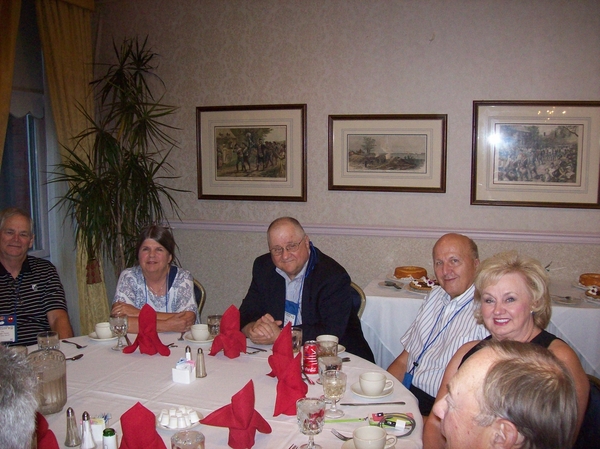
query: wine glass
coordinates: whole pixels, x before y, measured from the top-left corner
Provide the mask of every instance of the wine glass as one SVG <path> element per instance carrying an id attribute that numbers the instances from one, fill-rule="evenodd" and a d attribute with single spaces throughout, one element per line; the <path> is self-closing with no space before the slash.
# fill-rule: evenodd
<path id="1" fill-rule="evenodd" d="M 321 446 L 314 443 L 314 435 L 321 433 L 324 424 L 325 406 L 324 400 L 316 398 L 301 398 L 296 402 L 297 414 L 297 420 L 300 432 L 309 436 L 309 443 L 301 446 L 300 449 L 322 449 Z"/>
<path id="2" fill-rule="evenodd" d="M 330 418 L 339 418 L 344 416 L 344 412 L 336 408 L 337 401 L 341 399 L 346 389 L 347 377 L 344 372 L 336 370 L 327 370 L 323 372 L 322 381 L 324 396 L 332 401 L 332 404 L 330 409 L 325 412 L 325 417 Z"/>
<path id="3" fill-rule="evenodd" d="M 109 321 L 111 330 L 118 338 L 116 346 L 111 349 L 118 351 L 122 351 L 125 346 L 122 339 L 127 333 L 128 327 L 128 320 L 126 314 L 111 314 Z"/>

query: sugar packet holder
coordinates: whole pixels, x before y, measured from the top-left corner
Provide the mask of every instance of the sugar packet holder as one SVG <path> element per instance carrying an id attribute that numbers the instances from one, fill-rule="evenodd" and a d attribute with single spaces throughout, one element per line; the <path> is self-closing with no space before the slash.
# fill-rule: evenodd
<path id="1" fill-rule="evenodd" d="M 185 358 L 181 358 L 176 364 L 175 368 L 172 368 L 172 381 L 178 383 L 189 384 L 196 379 L 196 366 L 195 361 L 192 360 L 191 355 L 191 348 L 188 346 L 186 346 L 185 351 Z"/>

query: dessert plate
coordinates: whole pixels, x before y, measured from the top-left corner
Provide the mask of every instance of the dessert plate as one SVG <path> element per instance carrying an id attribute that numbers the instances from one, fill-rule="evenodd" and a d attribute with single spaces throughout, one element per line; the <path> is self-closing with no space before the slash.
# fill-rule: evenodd
<path id="1" fill-rule="evenodd" d="M 98 337 L 95 331 L 94 331 L 89 334 L 88 335 L 89 338 L 95 341 L 110 341 L 115 340 L 119 337 L 115 336 L 108 338 L 98 338 Z"/>
<path id="2" fill-rule="evenodd" d="M 389 273 L 386 275 L 386 279 L 396 282 L 402 282 L 407 283 L 414 279 L 411 277 L 397 278 L 399 277 L 394 276 L 393 271 L 392 273 Z"/>
<path id="3" fill-rule="evenodd" d="M 352 439 L 347 441 L 346 441 L 342 444 L 341 449 L 355 449 L 356 447 Z M 392 442 L 394 443 L 386 443 L 384 447 L 384 449 L 389 449 L 395 447 L 396 443 L 397 442 Z"/>
<path id="4" fill-rule="evenodd" d="M 570 297 L 570 299 L 567 299 L 563 297 L 560 297 L 552 295 L 551 296 L 552 301 L 558 304 L 565 305 L 570 305 L 572 306 L 580 304 L 583 300 L 580 298 L 574 297 Z"/>
<path id="5" fill-rule="evenodd" d="M 184 339 L 189 342 L 199 344 L 207 344 L 213 342 L 214 338 L 214 337 L 210 336 L 208 340 L 194 340 L 192 335 L 191 332 L 189 332 L 184 335 Z"/>
<path id="6" fill-rule="evenodd" d="M 197 422 L 193 423 L 188 426 L 184 427 L 180 427 L 172 428 L 168 426 L 166 426 L 160 423 L 160 417 L 162 412 L 158 414 L 156 414 L 156 427 L 160 429 L 172 431 L 174 431 L 189 430 L 198 426 L 203 418 L 203 416 L 200 412 L 193 410 L 194 411 L 195 411 L 199 419 Z M 192 411 L 192 409 L 189 410 Z"/>
<path id="7" fill-rule="evenodd" d="M 360 382 L 355 382 L 351 387 L 352 392 L 358 396 L 361 397 L 369 399 L 376 399 L 385 397 L 390 395 L 393 391 L 393 383 L 391 386 L 384 388 L 384 389 L 380 395 L 371 396 L 364 394 L 360 386 Z"/>

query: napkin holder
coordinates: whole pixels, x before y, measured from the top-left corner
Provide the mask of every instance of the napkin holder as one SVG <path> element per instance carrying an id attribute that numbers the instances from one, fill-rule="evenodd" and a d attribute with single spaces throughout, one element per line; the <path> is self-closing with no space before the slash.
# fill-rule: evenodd
<path id="1" fill-rule="evenodd" d="M 172 368 L 172 381 L 178 383 L 189 384 L 196 379 L 196 369 L 195 362 L 191 360 L 180 359 L 177 363 L 175 368 Z"/>

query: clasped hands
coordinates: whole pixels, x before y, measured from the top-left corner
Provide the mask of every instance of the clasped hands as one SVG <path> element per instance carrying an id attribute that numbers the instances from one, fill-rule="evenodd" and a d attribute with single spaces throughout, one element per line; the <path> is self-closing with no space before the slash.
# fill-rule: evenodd
<path id="1" fill-rule="evenodd" d="M 266 345 L 267 344 L 273 344 L 281 332 L 282 320 L 275 320 L 270 314 L 266 314 L 253 323 L 251 323 L 246 327 L 247 335 L 253 343 Z"/>

